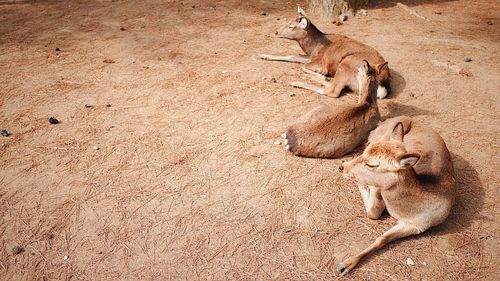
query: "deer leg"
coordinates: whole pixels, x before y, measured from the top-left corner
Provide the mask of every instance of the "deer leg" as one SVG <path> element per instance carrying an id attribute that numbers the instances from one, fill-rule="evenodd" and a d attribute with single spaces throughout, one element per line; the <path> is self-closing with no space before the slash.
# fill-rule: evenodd
<path id="1" fill-rule="evenodd" d="M 317 93 L 321 95 L 324 95 L 325 93 L 325 89 L 321 87 L 301 82 L 292 82 L 290 85 L 296 88 L 301 88 L 310 90 Z"/>
<path id="2" fill-rule="evenodd" d="M 334 79 L 334 80 L 331 86 L 326 89 L 325 92 L 326 94 L 331 96 L 337 98 L 339 97 L 343 89 L 346 87 L 345 82 L 341 81 L 335 81 L 339 79 Z"/>
<path id="3" fill-rule="evenodd" d="M 385 204 L 381 196 L 380 191 L 375 187 L 369 185 L 368 190 L 362 185 L 358 185 L 359 190 L 361 194 L 367 215 L 371 219 L 378 219 L 384 210 L 385 208 Z"/>
<path id="4" fill-rule="evenodd" d="M 331 87 L 332 83 L 331 82 L 327 82 L 331 80 L 332 79 L 324 75 L 310 70 L 305 67 L 302 68 L 302 69 L 312 80 L 321 84 L 326 88 Z"/>
<path id="5" fill-rule="evenodd" d="M 331 87 L 327 88 L 325 92 L 327 95 L 331 95 L 333 97 L 338 98 L 340 95 L 343 89 L 350 86 L 349 76 L 347 72 L 343 68 L 339 68 L 335 74 L 333 78 L 332 84 Z"/>
<path id="6" fill-rule="evenodd" d="M 328 70 L 323 68 L 323 66 L 319 63 L 316 61 L 311 61 L 305 65 L 303 69 L 306 69 L 310 71 L 311 72 L 318 73 L 324 76 L 328 74 Z"/>
<path id="7" fill-rule="evenodd" d="M 416 226 L 405 223 L 406 222 L 399 221 L 397 224 L 388 230 L 382 235 L 375 240 L 372 244 L 356 256 L 349 258 L 338 265 L 337 269 L 341 275 L 344 275 L 355 267 L 359 262 L 363 258 L 370 253 L 377 250 L 381 248 L 390 242 L 402 238 L 421 233 L 422 231 L 417 228 Z"/>
<path id="8" fill-rule="evenodd" d="M 308 57 L 304 56 L 291 55 L 289 56 L 278 56 L 272 55 L 262 54 L 260 55 L 259 55 L 261 59 L 273 61 L 280 61 L 296 63 L 306 64 L 310 62 L 310 60 Z"/>
<path id="9" fill-rule="evenodd" d="M 353 91 L 357 91 L 357 81 L 355 78 L 356 82 L 355 86 L 352 81 L 355 77 L 351 68 L 347 63 L 341 63 L 337 69 L 333 78 L 332 86 L 325 91 L 325 93 L 334 97 L 339 97 L 341 93 L 344 88 L 349 88 Z"/>

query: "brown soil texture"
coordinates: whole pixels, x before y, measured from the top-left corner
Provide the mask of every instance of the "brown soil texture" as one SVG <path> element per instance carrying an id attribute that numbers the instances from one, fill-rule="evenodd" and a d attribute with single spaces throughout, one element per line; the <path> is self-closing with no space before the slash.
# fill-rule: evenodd
<path id="1" fill-rule="evenodd" d="M 258 53 L 285 55 L 302 53 L 297 43 L 277 38 L 274 34 L 295 17 L 297 1 L 227 1 L 93 0 L 85 1 L 0 1 L 0 129 L 7 129 L 11 135 L 0 139 L 0 280 L 337 280 L 336 264 L 360 251 L 396 222 L 386 214 L 380 221 L 367 219 L 355 182 L 342 178 L 337 169 L 342 159 L 306 159 L 289 155 L 282 144 L 274 144 L 289 125 L 319 104 L 338 105 L 356 102 L 356 97 L 349 93 L 336 100 L 289 86 L 289 82 L 306 80 L 300 65 L 259 60 Z M 428 20 L 414 16 L 390 1 L 375 1 L 366 16 L 358 14 L 339 26 L 311 17 L 324 32 L 343 34 L 373 46 L 390 62 L 394 95 L 380 102 L 384 118 L 407 114 L 432 126 L 442 135 L 452 153 L 458 182 L 456 205 L 446 223 L 423 234 L 395 242 L 365 259 L 345 280 L 499 280 L 499 182 L 500 5 L 497 0 L 461 1 L 402 1 Z M 61 122 L 54 125 L 48 122 L 52 115 Z M 407 257 L 415 261 L 414 267 L 405 263 Z"/>

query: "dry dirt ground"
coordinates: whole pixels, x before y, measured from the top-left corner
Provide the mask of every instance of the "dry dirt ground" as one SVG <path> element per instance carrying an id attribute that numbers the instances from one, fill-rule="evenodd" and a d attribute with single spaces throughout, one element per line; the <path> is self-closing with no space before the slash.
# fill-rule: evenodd
<path id="1" fill-rule="evenodd" d="M 367 218 L 356 185 L 336 172 L 340 160 L 303 159 L 286 154 L 283 146 L 274 144 L 288 125 L 319 104 L 343 104 L 356 102 L 352 93 L 335 100 L 288 86 L 291 81 L 305 81 L 299 65 L 259 60 L 257 53 L 300 54 L 298 44 L 274 36 L 294 15 L 297 2 L 283 1 L 0 1 L 0 129 L 7 129 L 12 135 L 0 138 L 0 280 L 336 280 L 335 266 L 346 257 L 359 252 L 396 221 L 386 215 L 376 222 Z M 389 1 L 379 1 L 363 16 L 352 17 L 341 27 L 312 17 L 323 31 L 345 34 L 376 47 L 386 58 L 393 71 L 394 96 L 380 103 L 384 117 L 406 114 L 429 124 L 442 134 L 452 152 L 458 180 L 458 199 L 448 222 L 422 235 L 397 242 L 371 256 L 345 278 L 349 280 L 499 280 L 499 155 L 500 29 L 499 4 L 497 0 L 463 1 L 405 1 L 408 6 L 430 21 L 412 15 Z M 53 126 L 47 121 L 53 115 L 62 122 Z M 415 267 L 405 264 L 407 257 L 415 261 Z"/>

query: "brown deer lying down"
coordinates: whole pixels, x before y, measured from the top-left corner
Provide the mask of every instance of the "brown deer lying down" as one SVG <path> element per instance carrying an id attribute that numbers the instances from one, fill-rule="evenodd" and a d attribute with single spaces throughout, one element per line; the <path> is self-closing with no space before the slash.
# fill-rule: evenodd
<path id="1" fill-rule="evenodd" d="M 305 122 L 296 124 L 290 127 L 285 134 L 285 142 L 289 151 L 298 156 L 313 157 L 322 157 L 331 158 L 340 157 L 354 150 L 357 146 L 366 141 L 369 134 L 377 125 L 380 119 L 380 116 L 377 104 L 376 92 L 378 85 L 376 74 L 367 61 L 362 61 L 358 69 L 357 74 L 358 85 L 360 86 L 358 104 L 332 109 L 325 107 L 321 107 L 312 111 L 306 118 Z"/>
<path id="2" fill-rule="evenodd" d="M 298 11 L 298 18 L 283 30 L 279 37 L 297 41 L 302 49 L 306 54 L 306 56 L 284 56 L 260 55 L 261 59 L 301 63 L 305 64 L 305 69 L 328 76 L 333 77 L 332 82 L 330 83 L 325 82 L 325 77 L 321 77 L 326 89 L 319 88 L 298 82 L 293 83 L 294 86 L 305 88 L 315 91 L 321 94 L 327 94 L 335 97 L 339 97 L 343 89 L 346 87 L 357 93 L 359 89 L 356 77 L 356 69 L 362 60 L 366 60 L 374 67 L 379 85 L 377 92 L 377 97 L 382 99 L 386 97 L 390 91 L 389 78 L 389 70 L 388 65 L 384 58 L 374 49 L 364 44 L 342 35 L 330 34 L 324 34 L 316 28 L 304 14 L 304 12 L 299 6 Z"/>
<path id="3" fill-rule="evenodd" d="M 454 192 L 455 182 L 452 161 L 446 145 L 440 135 L 427 126 L 416 122 L 408 117 L 397 117 L 386 121 L 370 134 L 370 143 L 361 155 L 348 162 L 344 163 L 339 167 L 340 171 L 356 179 L 369 218 L 377 219 L 386 207 L 389 214 L 398 220 L 397 224 L 388 230 L 367 248 L 357 255 L 349 258 L 338 265 L 339 272 L 345 274 L 354 268 L 363 257 L 392 241 L 409 236 L 419 234 L 432 227 L 443 223 L 448 216 L 454 200 Z"/>

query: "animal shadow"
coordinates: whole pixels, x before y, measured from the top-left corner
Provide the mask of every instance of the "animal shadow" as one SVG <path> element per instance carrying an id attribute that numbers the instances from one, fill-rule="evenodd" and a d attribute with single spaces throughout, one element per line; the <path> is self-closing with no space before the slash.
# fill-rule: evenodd
<path id="1" fill-rule="evenodd" d="M 404 115 L 405 116 L 410 116 L 410 117 L 422 115 L 434 115 L 435 113 L 431 111 L 423 109 L 410 105 L 403 104 L 396 101 L 391 100 L 379 105 L 379 109 L 382 116 L 386 119 Z"/>
<path id="2" fill-rule="evenodd" d="M 446 221 L 442 224 L 433 228 L 431 233 L 438 234 L 446 234 L 460 232 L 469 228 L 469 227 L 474 220 L 478 218 L 484 205 L 485 192 L 480 179 L 478 173 L 474 168 L 467 160 L 460 156 L 452 153 L 452 158 L 454 167 L 456 182 L 456 196 L 454 205 L 449 216 Z"/>
<path id="3" fill-rule="evenodd" d="M 391 68 L 390 69 L 390 78 L 391 94 L 387 97 L 390 99 L 396 98 L 400 93 L 402 93 L 406 86 L 406 81 L 402 75 L 397 71 Z"/>

